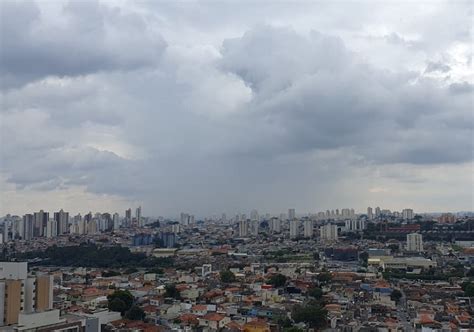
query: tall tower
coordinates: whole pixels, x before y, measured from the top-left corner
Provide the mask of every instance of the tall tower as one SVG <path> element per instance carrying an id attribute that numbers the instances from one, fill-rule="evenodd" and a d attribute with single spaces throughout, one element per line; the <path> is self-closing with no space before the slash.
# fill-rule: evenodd
<path id="1" fill-rule="evenodd" d="M 370 207 L 368 207 L 367 210 L 367 216 L 368 220 L 373 220 L 374 216 L 373 215 L 373 209 Z"/>
<path id="2" fill-rule="evenodd" d="M 239 237 L 247 237 L 248 235 L 248 224 L 247 220 L 243 219 L 239 221 Z"/>
<path id="3" fill-rule="evenodd" d="M 296 218 L 295 209 L 293 208 L 289 209 L 288 210 L 288 220 L 292 221 L 293 220 Z"/>
<path id="4" fill-rule="evenodd" d="M 295 219 L 290 219 L 289 223 L 290 229 L 290 238 L 292 238 L 293 239 L 298 237 L 299 235 L 299 221 Z"/>
<path id="5" fill-rule="evenodd" d="M 423 244 L 422 235 L 418 233 L 412 233 L 407 235 L 407 251 L 412 252 L 422 252 L 423 250 Z"/>
<path id="6" fill-rule="evenodd" d="M 64 212 L 62 208 L 59 212 L 55 212 L 54 215 L 54 220 L 56 221 L 57 229 L 57 235 L 61 235 L 64 234 L 69 233 L 69 214 L 68 212 Z"/>
<path id="7" fill-rule="evenodd" d="M 313 237 L 313 221 L 310 219 L 306 219 L 304 222 L 304 237 L 309 238 Z"/>

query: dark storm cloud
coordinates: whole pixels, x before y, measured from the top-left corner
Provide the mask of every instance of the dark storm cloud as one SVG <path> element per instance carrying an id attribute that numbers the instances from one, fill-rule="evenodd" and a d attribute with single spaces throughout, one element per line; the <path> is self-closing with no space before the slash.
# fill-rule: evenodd
<path id="1" fill-rule="evenodd" d="M 45 17 L 34 2 L 20 1 L 5 1 L 0 4 L 1 24 L 1 43 L 2 49 L 0 67 L 0 81 L 3 87 L 17 87 L 28 82 L 48 76 L 72 76 L 90 74 L 98 71 L 117 70 L 128 70 L 154 64 L 158 61 L 166 44 L 159 34 L 148 29 L 145 20 L 137 15 L 123 13 L 119 8 L 105 6 L 96 1 L 70 1 L 63 8 L 59 17 Z"/>

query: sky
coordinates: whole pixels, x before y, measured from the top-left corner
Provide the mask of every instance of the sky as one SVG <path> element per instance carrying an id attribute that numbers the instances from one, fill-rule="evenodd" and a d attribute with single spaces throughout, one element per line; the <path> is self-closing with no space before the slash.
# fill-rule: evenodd
<path id="1" fill-rule="evenodd" d="M 294 207 L 299 214 L 346 207 L 362 212 L 369 206 L 399 210 L 412 207 L 417 212 L 474 210 L 473 18 L 474 4 L 470 1 L 148 1 L 6 1 L 0 2 L 0 214 L 24 214 L 42 209 L 53 211 L 63 208 L 73 213 L 116 211 L 123 215 L 126 208 L 141 205 L 145 216 L 175 216 L 184 211 L 199 216 L 244 213 L 257 208 L 261 213 L 279 213 Z"/>

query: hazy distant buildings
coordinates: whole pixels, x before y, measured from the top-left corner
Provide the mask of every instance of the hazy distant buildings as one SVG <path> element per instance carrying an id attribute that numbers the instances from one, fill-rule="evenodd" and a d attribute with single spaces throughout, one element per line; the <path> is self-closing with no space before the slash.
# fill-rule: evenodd
<path id="1" fill-rule="evenodd" d="M 422 252 L 423 250 L 423 244 L 422 235 L 418 233 L 412 233 L 407 235 L 407 245 L 406 250 L 410 252 Z"/>

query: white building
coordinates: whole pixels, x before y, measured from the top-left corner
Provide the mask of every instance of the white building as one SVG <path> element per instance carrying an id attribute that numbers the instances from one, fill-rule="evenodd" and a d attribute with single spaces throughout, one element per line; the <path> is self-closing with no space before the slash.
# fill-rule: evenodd
<path id="1" fill-rule="evenodd" d="M 422 235 L 418 233 L 412 233 L 407 235 L 407 251 L 412 252 L 422 252 L 423 250 L 423 246 Z"/>
<path id="2" fill-rule="evenodd" d="M 402 212 L 402 218 L 406 220 L 412 220 L 414 218 L 414 214 L 412 209 L 404 209 Z"/>
<path id="3" fill-rule="evenodd" d="M 247 237 L 248 235 L 248 224 L 247 220 L 243 220 L 245 219 L 239 221 L 239 236 L 242 237 Z"/>
<path id="4" fill-rule="evenodd" d="M 273 233 L 280 233 L 281 231 L 281 221 L 280 219 L 275 217 L 270 220 L 270 231 Z"/>
<path id="5" fill-rule="evenodd" d="M 308 219 L 304 221 L 304 237 L 309 238 L 313 237 L 313 221 L 310 219 Z"/>
<path id="6" fill-rule="evenodd" d="M 336 241 L 338 238 L 338 234 L 337 225 L 329 224 L 327 224 L 320 227 L 320 234 L 321 240 L 326 241 Z"/>
<path id="7" fill-rule="evenodd" d="M 121 225 L 120 224 L 120 217 L 118 213 L 114 213 L 113 218 L 113 228 L 114 230 L 118 230 L 119 229 Z"/>
<path id="8" fill-rule="evenodd" d="M 298 237 L 299 235 L 299 221 L 295 219 L 290 219 L 289 223 L 290 229 L 290 238 L 292 238 L 293 239 Z"/>

